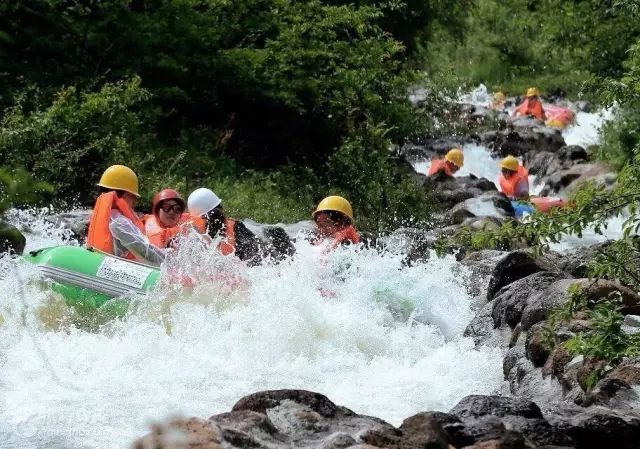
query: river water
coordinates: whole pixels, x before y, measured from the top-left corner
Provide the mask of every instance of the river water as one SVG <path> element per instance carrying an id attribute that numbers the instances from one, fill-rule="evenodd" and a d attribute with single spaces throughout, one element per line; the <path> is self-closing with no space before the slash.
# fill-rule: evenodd
<path id="1" fill-rule="evenodd" d="M 243 287 L 234 292 L 219 283 L 205 284 L 193 292 L 160 289 L 136 300 L 138 307 L 128 318 L 91 330 L 74 326 L 61 300 L 38 285 L 34 268 L 9 258 L 0 259 L 3 324 L 0 329 L 0 440 L 9 440 L 9 447 L 122 448 L 146 431 L 150 422 L 175 414 L 205 417 L 228 410 L 240 397 L 263 389 L 302 388 L 320 392 L 359 413 L 377 415 L 395 424 L 419 410 L 447 410 L 468 393 L 492 393 L 502 389 L 501 352 L 494 348 L 475 349 L 472 341 L 461 334 L 473 315 L 474 300 L 464 287 L 471 274 L 452 258 L 436 259 L 411 267 L 402 267 L 402 256 L 354 248 L 341 249 L 327 259 L 306 243 L 297 244 L 298 255 L 284 263 L 251 268 L 237 265 L 230 267 L 244 279 Z M 31 223 L 30 248 L 60 243 L 62 238 L 39 218 L 22 215 L 16 220 Z M 215 272 L 221 261 L 207 261 Z"/>
<path id="2" fill-rule="evenodd" d="M 406 417 L 423 410 L 447 410 L 468 394 L 487 394 L 504 391 L 501 350 L 489 347 L 475 348 L 471 339 L 462 336 L 479 299 L 470 294 L 467 285 L 480 282 L 450 256 L 409 267 L 402 265 L 403 255 L 356 248 L 343 248 L 326 257 L 305 242 L 298 242 L 296 256 L 282 263 L 250 268 L 196 252 L 184 253 L 182 263 L 213 273 L 232 272 L 242 280 L 239 288 L 230 288 L 221 280 L 206 282 L 191 292 L 167 286 L 132 300 L 135 306 L 128 317 L 98 327 L 81 324 L 58 296 L 39 285 L 35 268 L 15 259 L 0 258 L 0 440 L 3 448 L 123 448 L 147 431 L 149 423 L 176 415 L 205 417 L 229 410 L 240 397 L 264 389 L 299 388 L 316 391 L 359 413 L 377 416 L 397 425 Z M 43 220 L 46 212 L 12 212 L 12 221 L 28 230 L 28 250 L 69 242 L 66 235 Z M 468 146 L 466 171 L 495 180 L 495 163 L 481 146 Z"/>

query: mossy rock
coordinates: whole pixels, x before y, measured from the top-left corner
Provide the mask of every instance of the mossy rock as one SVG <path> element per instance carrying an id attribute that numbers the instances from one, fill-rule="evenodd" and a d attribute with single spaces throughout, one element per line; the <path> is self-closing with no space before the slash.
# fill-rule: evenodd
<path id="1" fill-rule="evenodd" d="M 12 225 L 2 221 L 0 221 L 0 254 L 10 252 L 19 254 L 23 253 L 26 243 L 26 239 L 22 233 L 17 228 Z"/>

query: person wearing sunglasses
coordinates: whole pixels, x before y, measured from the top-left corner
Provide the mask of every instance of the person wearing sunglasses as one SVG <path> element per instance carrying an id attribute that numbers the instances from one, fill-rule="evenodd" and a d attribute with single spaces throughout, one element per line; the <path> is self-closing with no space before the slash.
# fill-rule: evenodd
<path id="1" fill-rule="evenodd" d="M 315 238 L 312 242 L 317 245 L 327 244 L 326 252 L 330 251 L 341 245 L 356 243 L 360 243 L 360 237 L 354 226 L 354 219 L 352 206 L 346 199 L 340 196 L 330 196 L 323 199 L 318 205 L 312 215 L 315 225 Z"/>
<path id="2" fill-rule="evenodd" d="M 173 237 L 179 233 L 180 229 L 179 225 L 184 222 L 187 218 L 184 213 L 186 207 L 185 202 L 179 193 L 172 189 L 164 189 L 154 195 L 152 202 L 152 214 L 144 216 L 145 233 L 152 244 L 161 248 L 166 248 Z"/>
<path id="3" fill-rule="evenodd" d="M 221 199 L 212 191 L 206 188 L 199 188 L 190 194 L 187 201 L 188 209 L 193 227 L 211 241 L 218 241 L 217 249 L 223 256 L 234 255 L 243 261 L 248 262 L 252 265 L 260 262 L 260 247 L 257 237 L 241 222 L 229 218 L 224 210 Z"/>

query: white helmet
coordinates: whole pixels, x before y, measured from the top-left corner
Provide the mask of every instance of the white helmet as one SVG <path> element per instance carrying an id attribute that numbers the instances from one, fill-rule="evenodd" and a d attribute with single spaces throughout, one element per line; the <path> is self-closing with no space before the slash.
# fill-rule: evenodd
<path id="1" fill-rule="evenodd" d="M 221 204 L 221 200 L 212 190 L 205 188 L 198 188 L 189 195 L 187 203 L 189 212 L 191 215 L 198 216 L 203 216 Z"/>

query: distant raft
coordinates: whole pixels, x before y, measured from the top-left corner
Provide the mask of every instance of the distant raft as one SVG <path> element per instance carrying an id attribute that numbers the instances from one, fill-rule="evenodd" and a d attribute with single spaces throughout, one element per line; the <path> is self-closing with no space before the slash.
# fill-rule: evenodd
<path id="1" fill-rule="evenodd" d="M 51 282 L 51 289 L 64 297 L 66 303 L 80 312 L 105 311 L 115 316 L 121 316 L 126 313 L 129 303 L 128 297 L 137 294 L 143 294 L 159 283 L 160 271 L 156 268 L 112 256 L 101 252 L 73 246 L 56 246 L 33 251 L 23 256 L 25 260 L 38 266 L 43 277 Z"/>
<path id="2" fill-rule="evenodd" d="M 547 119 L 545 123 L 547 126 L 552 127 L 559 129 L 564 129 L 575 121 L 575 113 L 571 109 L 564 107 L 552 105 L 545 105 L 544 109 Z"/>

